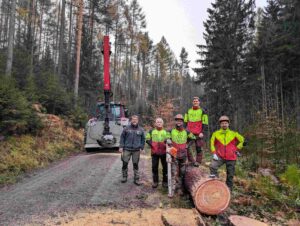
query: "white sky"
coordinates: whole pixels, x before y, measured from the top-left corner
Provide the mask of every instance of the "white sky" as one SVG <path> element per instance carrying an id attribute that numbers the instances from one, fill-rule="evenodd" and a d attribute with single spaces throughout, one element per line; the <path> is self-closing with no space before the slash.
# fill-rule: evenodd
<path id="1" fill-rule="evenodd" d="M 197 49 L 195 44 L 205 44 L 202 35 L 204 31 L 203 23 L 207 18 L 207 8 L 211 8 L 211 2 L 215 2 L 212 0 L 138 0 L 146 16 L 147 28 L 150 37 L 156 45 L 160 40 L 163 35 L 178 58 L 182 47 L 185 47 L 189 55 L 190 65 L 191 68 L 196 67 L 195 60 L 199 58 L 196 53 Z M 256 0 L 257 7 L 262 7 L 266 5 L 266 0 Z"/>

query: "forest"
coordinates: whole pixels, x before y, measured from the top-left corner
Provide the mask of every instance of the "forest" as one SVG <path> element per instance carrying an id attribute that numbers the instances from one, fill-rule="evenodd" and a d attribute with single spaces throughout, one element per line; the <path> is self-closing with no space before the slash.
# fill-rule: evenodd
<path id="1" fill-rule="evenodd" d="M 239 177 L 248 178 L 247 172 L 257 172 L 261 169 L 269 169 L 283 182 L 279 185 L 263 179 L 257 180 L 252 186 L 262 190 L 269 199 L 264 204 L 271 206 L 277 204 L 293 215 L 300 207 L 300 15 L 300 2 L 296 0 L 268 0 L 265 8 L 257 8 L 254 0 L 215 0 L 207 10 L 208 18 L 204 23 L 205 31 L 203 35 L 205 42 L 194 47 L 198 55 L 196 68 L 190 68 L 189 54 L 183 46 L 180 53 L 174 53 L 164 35 L 158 43 L 154 43 L 147 30 L 147 19 L 138 0 L 42 0 L 0 0 L 0 129 L 1 141 L 7 137 L 38 133 L 43 126 L 31 106 L 36 103 L 42 104 L 44 112 L 71 119 L 74 128 L 83 128 L 98 101 L 103 100 L 103 71 L 102 40 L 104 35 L 110 35 L 111 45 L 111 78 L 114 101 L 126 104 L 130 112 L 141 115 L 143 125 L 151 125 L 153 118 L 163 111 L 165 106 L 173 105 L 171 114 L 184 113 L 190 107 L 193 96 L 200 96 L 201 106 L 207 110 L 209 117 L 209 134 L 218 128 L 217 119 L 225 113 L 231 120 L 231 128 L 245 134 L 248 144 L 238 167 Z"/>

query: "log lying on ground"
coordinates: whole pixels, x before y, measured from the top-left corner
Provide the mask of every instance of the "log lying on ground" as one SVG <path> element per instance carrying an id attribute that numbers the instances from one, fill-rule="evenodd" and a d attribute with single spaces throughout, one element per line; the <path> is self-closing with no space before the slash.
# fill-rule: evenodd
<path id="1" fill-rule="evenodd" d="M 209 178 L 207 174 L 203 172 L 198 168 L 188 167 L 186 171 L 185 178 L 185 186 L 190 193 L 193 199 L 195 206 L 199 212 L 209 215 L 216 215 L 221 213 L 225 211 L 228 206 L 230 202 L 230 191 L 226 184 L 217 179 L 213 179 Z"/>
<path id="2" fill-rule="evenodd" d="M 233 215 L 229 217 L 229 219 L 230 223 L 234 226 L 268 226 L 268 224 L 252 219 L 247 217 L 235 215 Z"/>

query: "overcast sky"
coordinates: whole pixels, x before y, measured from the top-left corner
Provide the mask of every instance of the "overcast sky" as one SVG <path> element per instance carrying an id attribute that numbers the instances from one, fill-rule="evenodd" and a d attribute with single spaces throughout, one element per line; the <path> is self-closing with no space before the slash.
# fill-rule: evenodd
<path id="1" fill-rule="evenodd" d="M 207 18 L 207 8 L 211 8 L 211 2 L 215 2 L 212 0 L 138 0 L 146 16 L 147 26 L 150 36 L 155 43 L 159 42 L 162 36 L 165 36 L 171 48 L 178 58 L 182 47 L 185 47 L 188 53 L 189 53 L 190 67 L 195 67 L 196 65 L 195 60 L 198 58 L 196 52 L 196 44 L 205 44 L 202 35 L 204 31 L 203 23 Z M 262 7 L 266 5 L 266 0 L 256 0 L 257 7 Z"/>

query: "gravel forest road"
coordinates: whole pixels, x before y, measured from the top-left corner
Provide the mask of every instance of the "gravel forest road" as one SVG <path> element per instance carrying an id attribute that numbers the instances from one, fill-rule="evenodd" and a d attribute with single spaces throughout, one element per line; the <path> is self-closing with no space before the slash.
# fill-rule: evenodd
<path id="1" fill-rule="evenodd" d="M 133 184 L 133 178 L 132 165 L 130 163 L 128 181 L 124 184 L 121 183 L 121 165 L 120 154 L 116 153 L 82 153 L 63 160 L 52 165 L 46 169 L 39 170 L 27 175 L 18 183 L 0 189 L 0 225 L 8 225 L 43 224 L 45 218 L 61 216 L 64 212 L 76 211 L 85 208 L 100 208 L 104 207 L 119 208 L 151 207 L 151 204 L 145 202 L 145 196 L 155 192 L 151 188 L 151 174 L 149 157 L 142 155 L 140 161 L 140 167 L 142 186 L 137 186 Z"/>

